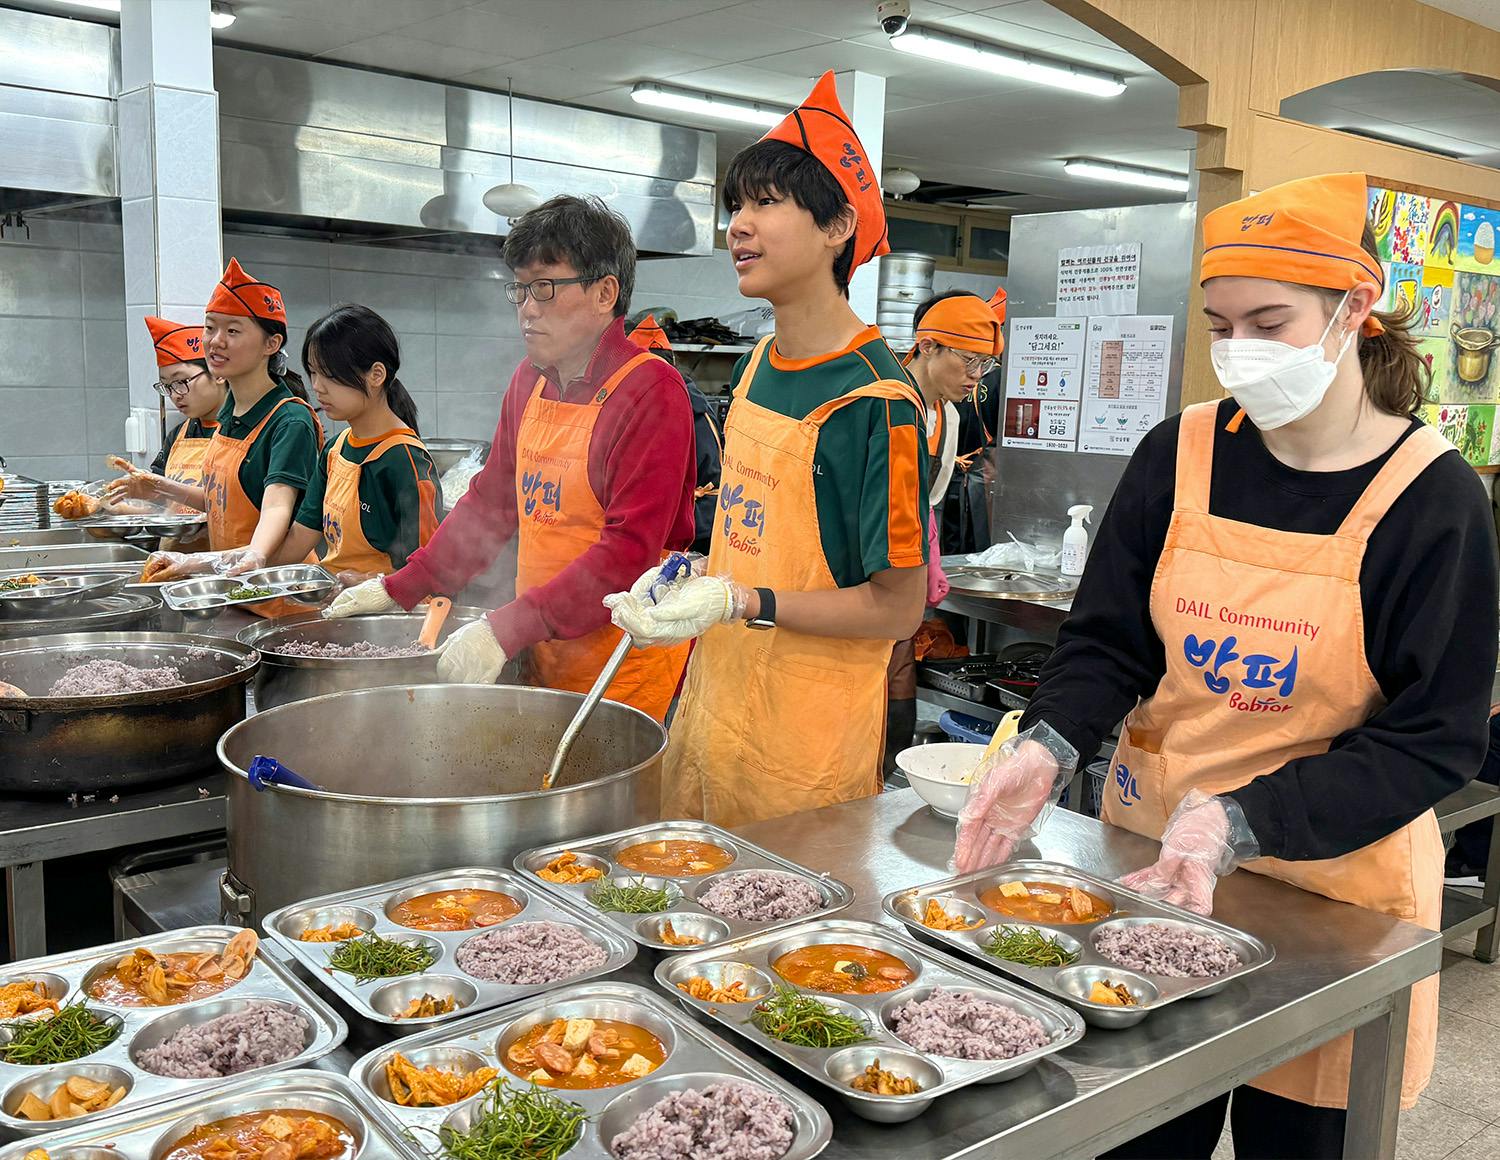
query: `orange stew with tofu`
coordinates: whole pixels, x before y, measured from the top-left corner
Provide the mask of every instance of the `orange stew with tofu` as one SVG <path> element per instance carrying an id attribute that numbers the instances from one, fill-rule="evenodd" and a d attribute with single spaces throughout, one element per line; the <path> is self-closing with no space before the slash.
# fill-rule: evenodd
<path id="1" fill-rule="evenodd" d="M 662 876 L 697 876 L 723 869 L 733 861 L 732 855 L 721 847 L 708 842 L 676 839 L 667 839 L 633 845 L 622 849 L 614 859 L 619 865 L 638 873 Z"/>
<path id="2" fill-rule="evenodd" d="M 518 900 L 502 892 L 480 889 L 460 889 L 419 895 L 394 906 L 389 913 L 391 920 L 405 927 L 422 930 L 457 931 L 493 926 L 503 922 L 519 913 L 522 908 Z"/>
<path id="3" fill-rule="evenodd" d="M 234 986 L 250 972 L 258 947 L 258 937 L 246 929 L 228 941 L 222 951 L 159 953 L 145 947 L 136 948 L 91 981 L 87 989 L 89 996 L 110 1005 L 128 1007 L 175 1005 L 212 996 Z"/>
<path id="4" fill-rule="evenodd" d="M 656 1070 L 666 1060 L 666 1049 L 659 1039 L 643 1028 L 623 1021 L 575 1018 L 538 1024 L 509 1047 L 502 1058 L 507 1070 L 543 1087 L 579 1090 L 611 1087 L 634 1081 Z"/>
<path id="5" fill-rule="evenodd" d="M 821 944 L 800 948 L 782 955 L 775 960 L 772 967 L 784 978 L 795 985 L 818 991 L 834 993 L 870 994 L 897 990 L 911 983 L 916 973 L 902 960 L 885 952 L 852 944 Z"/>
<path id="6" fill-rule="evenodd" d="M 334 1160 L 354 1154 L 355 1138 L 348 1126 L 330 1116 L 301 1109 L 288 1109 L 271 1112 L 261 1111 L 228 1117 L 201 1125 L 173 1144 L 161 1160 Z"/>
<path id="7" fill-rule="evenodd" d="M 1044 882 L 1026 882 L 1016 881 L 1003 883 L 986 889 L 979 894 L 979 899 L 986 907 L 1008 917 L 1026 921 L 1065 924 L 1097 922 L 1110 915 L 1114 907 L 1105 899 L 1077 887 Z"/>

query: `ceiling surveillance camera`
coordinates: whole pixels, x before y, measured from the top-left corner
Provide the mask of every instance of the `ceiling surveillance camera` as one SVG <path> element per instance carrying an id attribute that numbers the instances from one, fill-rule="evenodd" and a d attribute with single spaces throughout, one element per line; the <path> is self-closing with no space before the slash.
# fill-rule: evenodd
<path id="1" fill-rule="evenodd" d="M 881 0 L 876 6 L 877 21 L 884 32 L 889 36 L 897 36 L 905 31 L 909 22 L 911 9 L 910 0 Z"/>

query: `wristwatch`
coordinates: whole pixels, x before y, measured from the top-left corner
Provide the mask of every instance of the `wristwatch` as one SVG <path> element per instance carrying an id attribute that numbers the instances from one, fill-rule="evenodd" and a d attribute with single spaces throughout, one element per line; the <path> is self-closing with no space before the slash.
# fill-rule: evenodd
<path id="1" fill-rule="evenodd" d="M 755 588 L 759 601 L 759 611 L 755 617 L 747 619 L 747 628 L 765 630 L 775 628 L 776 602 L 774 592 L 768 588 Z"/>

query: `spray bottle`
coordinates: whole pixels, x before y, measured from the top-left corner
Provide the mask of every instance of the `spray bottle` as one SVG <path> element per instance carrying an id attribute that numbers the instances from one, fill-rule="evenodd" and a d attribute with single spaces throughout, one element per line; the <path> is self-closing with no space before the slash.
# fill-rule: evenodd
<path id="1" fill-rule="evenodd" d="M 1069 508 L 1067 513 L 1073 522 L 1064 533 L 1060 564 L 1060 570 L 1064 575 L 1079 576 L 1083 574 L 1088 551 L 1088 533 L 1083 524 L 1089 520 L 1093 509 L 1093 505 L 1079 504 Z"/>

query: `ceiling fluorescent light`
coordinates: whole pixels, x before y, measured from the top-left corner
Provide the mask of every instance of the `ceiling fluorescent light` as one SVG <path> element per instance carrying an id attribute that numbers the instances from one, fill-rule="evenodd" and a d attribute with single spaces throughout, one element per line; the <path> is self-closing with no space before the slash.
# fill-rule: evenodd
<path id="1" fill-rule="evenodd" d="M 234 24 L 237 19 L 236 15 L 227 3 L 214 2 L 211 6 L 210 23 L 212 30 L 224 30 Z"/>
<path id="2" fill-rule="evenodd" d="M 1353 126 L 1330 126 L 1334 131 L 1346 133 L 1383 143 L 1419 150 L 1439 156 L 1456 160 L 1466 159 L 1470 154 L 1426 143 L 1414 137 L 1403 137 L 1383 131 L 1375 131 Z"/>
<path id="3" fill-rule="evenodd" d="M 1125 83 L 1121 76 L 999 45 L 955 35 L 925 26 L 909 25 L 906 30 L 890 37 L 891 45 L 898 50 L 945 64 L 956 65 L 1011 79 L 1055 87 L 1097 97 L 1113 97 L 1124 91 Z"/>
<path id="4" fill-rule="evenodd" d="M 1065 161 L 1064 171 L 1071 176 L 1113 183 L 1181 193 L 1186 193 L 1191 185 L 1187 176 L 1177 174 L 1140 168 L 1084 158 L 1076 158 Z"/>
<path id="5" fill-rule="evenodd" d="M 121 0 L 57 0 L 57 2 L 73 7 L 117 14 L 121 12 Z M 210 25 L 213 30 L 225 29 L 235 23 L 236 15 L 227 3 L 214 2 L 211 6 Z"/>
<path id="6" fill-rule="evenodd" d="M 670 87 L 651 82 L 642 82 L 635 85 L 631 92 L 632 99 L 641 104 L 723 120 L 769 128 L 779 123 L 789 110 L 755 102 L 708 93 Z"/>

